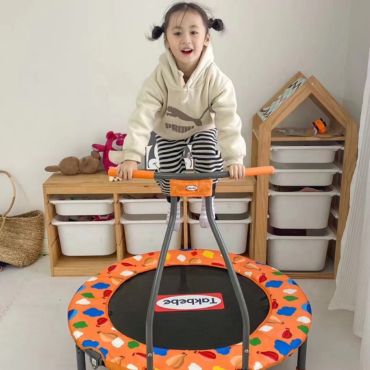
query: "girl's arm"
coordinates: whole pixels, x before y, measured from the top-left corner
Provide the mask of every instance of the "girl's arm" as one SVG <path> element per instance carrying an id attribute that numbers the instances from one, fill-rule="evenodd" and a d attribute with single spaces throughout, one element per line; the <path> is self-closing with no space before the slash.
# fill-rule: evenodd
<path id="1" fill-rule="evenodd" d="M 215 113 L 215 124 L 218 131 L 219 143 L 222 156 L 226 163 L 227 167 L 234 166 L 230 169 L 237 175 L 231 177 L 239 178 L 239 174 L 242 172 L 243 164 L 243 159 L 246 154 L 246 145 L 243 137 L 241 133 L 242 122 L 237 112 L 237 106 L 234 87 L 232 83 L 228 78 L 218 91 L 218 94 L 212 99 L 212 108 Z"/>
<path id="2" fill-rule="evenodd" d="M 128 160 L 140 163 L 145 153 L 145 147 L 147 146 L 153 127 L 156 114 L 160 111 L 163 105 L 163 94 L 156 80 L 156 71 L 145 82 L 137 98 L 135 111 L 131 116 L 129 120 L 129 125 L 128 134 L 123 149 L 123 157 L 125 161 Z"/>

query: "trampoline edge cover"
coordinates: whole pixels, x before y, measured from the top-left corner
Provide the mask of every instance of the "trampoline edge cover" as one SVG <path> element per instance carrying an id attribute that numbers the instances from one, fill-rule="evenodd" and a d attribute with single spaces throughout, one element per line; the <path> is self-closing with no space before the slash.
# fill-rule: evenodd
<path id="1" fill-rule="evenodd" d="M 159 260 L 159 251 L 125 259 L 109 266 L 98 275 L 87 280 L 77 291 L 70 302 L 68 313 L 69 329 L 76 343 L 82 350 L 93 349 L 101 354 L 108 369 L 119 369 L 142 370 L 146 367 L 146 347 L 144 343 L 122 332 L 113 324 L 116 314 L 111 309 L 112 302 L 119 293 L 119 289 L 129 284 L 145 272 L 154 271 Z M 250 336 L 250 368 L 254 370 L 264 369 L 278 364 L 300 347 L 306 339 L 311 325 L 311 307 L 305 295 L 296 282 L 272 267 L 258 263 L 241 255 L 230 254 L 234 269 L 238 275 L 239 281 L 246 280 L 265 296 L 264 300 L 268 303 L 260 323 L 257 323 Z M 176 349 L 169 346 L 163 347 L 159 346 L 155 347 L 154 365 L 157 370 L 183 369 L 190 370 L 225 370 L 241 368 L 241 341 L 220 347 L 208 348 Z M 171 251 L 167 253 L 165 273 L 168 267 L 210 267 L 214 270 L 226 272 L 222 256 L 217 250 L 190 250 L 188 251 Z M 211 301 L 211 296 L 205 297 L 209 293 L 217 293 L 215 297 L 219 297 L 219 290 L 188 293 L 200 295 L 199 299 Z M 186 315 L 197 313 L 192 310 L 182 310 L 175 315 L 184 315 L 186 325 L 191 327 L 191 323 Z M 198 311 L 199 314 L 217 315 L 225 309 L 218 307 L 219 309 Z M 174 312 L 156 312 L 154 320 L 155 325 L 161 315 L 174 315 Z M 170 292 L 163 294 L 160 290 L 160 295 L 174 296 L 177 292 Z M 195 285 L 189 281 L 185 281 L 190 288 Z M 180 277 L 178 283 L 183 284 L 185 279 Z M 156 334 L 154 325 L 154 344 L 156 345 Z M 137 287 L 137 296 L 142 292 Z M 226 300 L 221 302 L 227 307 Z M 176 276 L 180 274 L 173 269 Z M 179 301 L 171 302 L 176 305 Z M 186 300 L 186 296 L 179 299 Z M 159 299 L 166 300 L 165 296 Z M 181 337 L 181 333 L 176 334 Z"/>

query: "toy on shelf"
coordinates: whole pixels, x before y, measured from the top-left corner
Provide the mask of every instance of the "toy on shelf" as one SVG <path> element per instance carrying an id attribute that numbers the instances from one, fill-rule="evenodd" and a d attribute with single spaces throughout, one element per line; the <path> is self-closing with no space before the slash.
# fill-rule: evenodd
<path id="1" fill-rule="evenodd" d="M 110 167 L 118 166 L 117 165 L 122 162 L 123 158 L 123 154 L 122 150 L 125 139 L 127 135 L 120 133 L 115 133 L 112 131 L 106 132 L 106 140 L 105 144 L 92 144 L 93 149 L 98 152 L 102 152 L 102 163 L 104 168 L 107 173 Z"/>
<path id="2" fill-rule="evenodd" d="M 58 165 L 53 165 L 45 167 L 45 171 L 50 172 L 60 172 L 64 175 L 88 174 L 92 174 L 98 172 L 100 167 L 100 156 L 98 152 L 92 151 L 90 156 L 87 156 L 80 159 L 76 157 L 72 156 L 67 157 L 61 160 Z"/>
<path id="3" fill-rule="evenodd" d="M 327 131 L 327 125 L 325 121 L 321 118 L 319 118 L 312 122 L 313 128 L 313 134 L 316 135 L 321 134 L 325 134 Z"/>

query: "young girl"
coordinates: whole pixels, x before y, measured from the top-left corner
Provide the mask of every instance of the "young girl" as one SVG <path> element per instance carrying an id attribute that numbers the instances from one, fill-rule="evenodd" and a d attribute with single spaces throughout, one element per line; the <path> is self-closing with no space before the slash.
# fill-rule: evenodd
<path id="1" fill-rule="evenodd" d="M 195 172 L 209 172 L 222 170 L 224 160 L 232 178 L 239 179 L 244 176 L 243 158 L 246 152 L 245 142 L 241 134 L 241 121 L 236 112 L 236 99 L 233 85 L 229 78 L 223 74 L 214 62 L 209 32 L 210 28 L 220 31 L 225 27 L 220 19 L 209 19 L 204 9 L 194 3 L 181 2 L 173 5 L 165 15 L 163 24 L 153 28 L 151 40 L 157 40 L 163 33 L 166 51 L 160 58 L 159 65 L 145 82 L 137 100 L 137 109 L 130 118 L 128 134 L 123 150 L 125 160 L 120 164 L 119 173 L 123 179 L 130 180 L 145 152 L 151 131 L 156 133 L 160 171 L 177 173 L 185 171 L 183 153 L 188 144 L 192 144 L 192 153 Z M 203 201 L 199 224 L 203 227 L 209 226 Z M 169 195 L 169 185 L 167 180 L 161 180 L 159 184 L 164 194 Z M 217 148 L 218 143 L 222 154 Z"/>

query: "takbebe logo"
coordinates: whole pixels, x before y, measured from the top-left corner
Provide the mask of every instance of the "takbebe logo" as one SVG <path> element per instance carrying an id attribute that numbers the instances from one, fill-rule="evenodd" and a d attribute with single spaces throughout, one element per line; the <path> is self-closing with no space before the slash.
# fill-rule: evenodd
<path id="1" fill-rule="evenodd" d="M 223 298 L 221 293 L 203 293 L 199 294 L 171 295 L 158 295 L 155 310 L 156 312 L 183 311 L 210 310 L 219 310 L 224 308 Z"/>
<path id="2" fill-rule="evenodd" d="M 188 191 L 196 191 L 198 190 L 198 186 L 196 185 L 187 185 L 185 189 Z"/>

